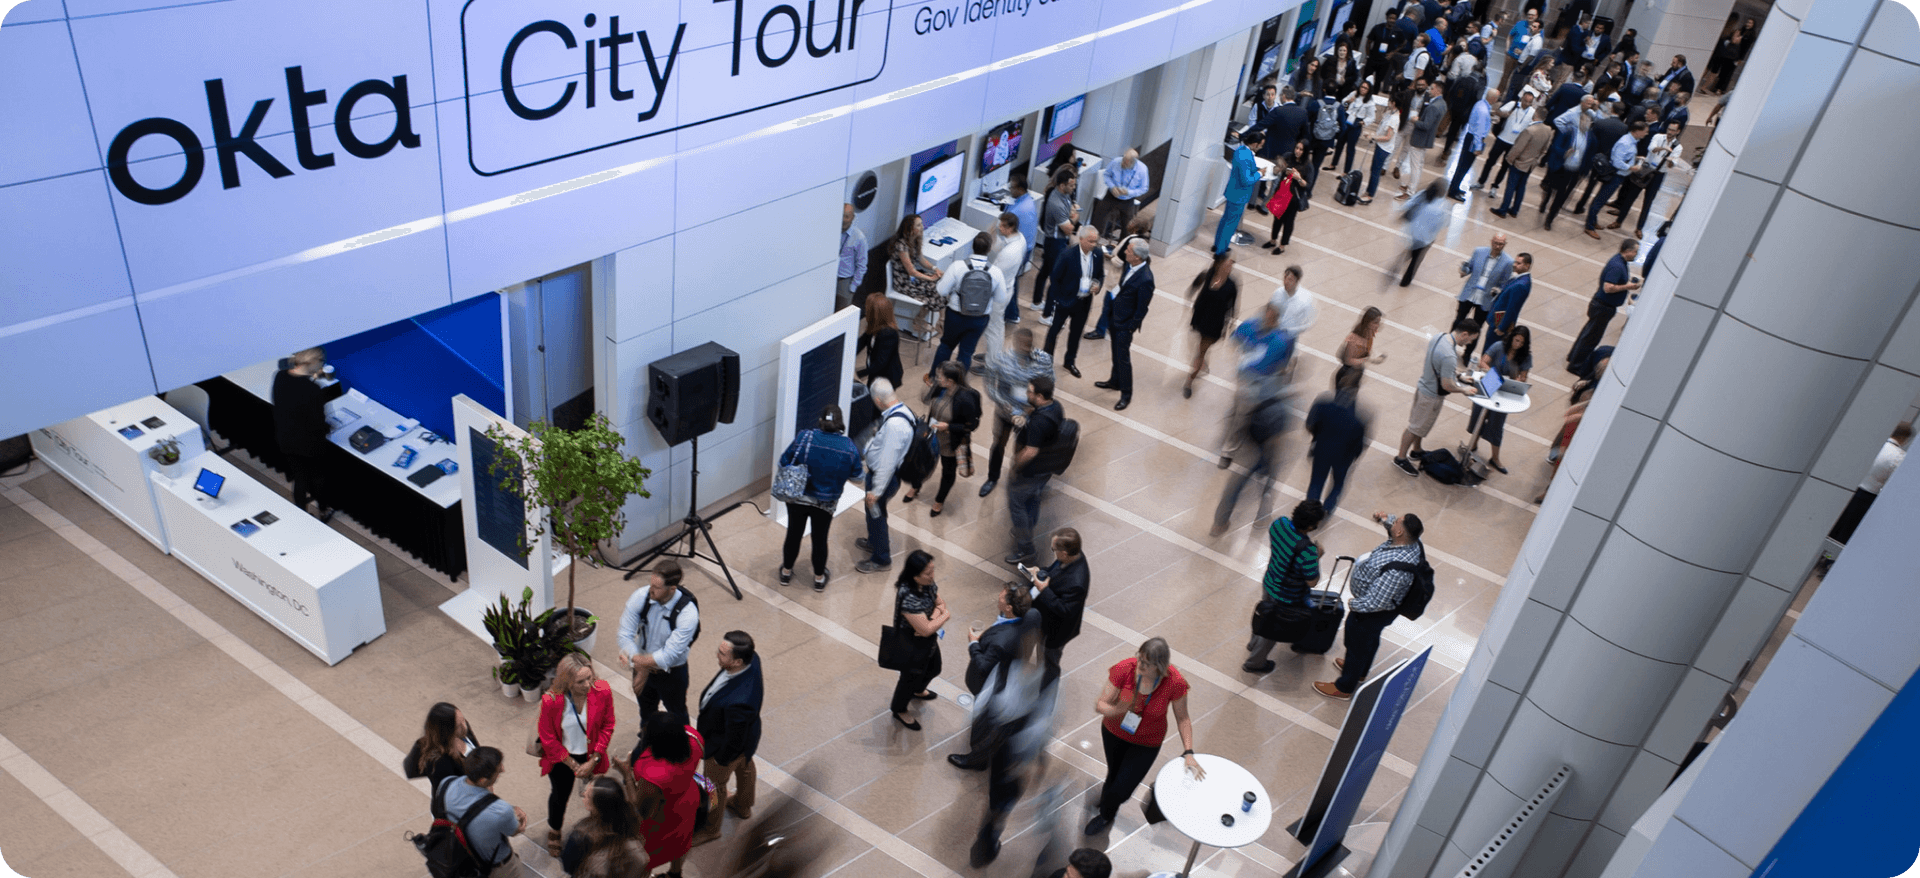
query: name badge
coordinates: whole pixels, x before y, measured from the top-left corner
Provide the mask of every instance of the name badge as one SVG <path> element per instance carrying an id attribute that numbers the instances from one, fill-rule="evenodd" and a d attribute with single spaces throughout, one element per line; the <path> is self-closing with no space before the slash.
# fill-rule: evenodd
<path id="1" fill-rule="evenodd" d="M 1137 732 L 1141 720 L 1141 716 L 1129 710 L 1122 718 L 1121 727 L 1123 731 L 1129 734 L 1133 734 Z"/>

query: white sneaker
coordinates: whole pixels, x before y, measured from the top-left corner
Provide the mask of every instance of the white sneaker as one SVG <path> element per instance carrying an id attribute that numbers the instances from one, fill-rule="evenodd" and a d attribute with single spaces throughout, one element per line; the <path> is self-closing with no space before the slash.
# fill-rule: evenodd
<path id="1" fill-rule="evenodd" d="M 1021 304 L 1029 310 L 1040 311 L 1044 310 L 1044 304 L 1036 304 L 1028 301 Z"/>
<path id="2" fill-rule="evenodd" d="M 1051 327 L 1053 322 L 1051 318 L 1046 316 L 1043 316 L 1038 319 L 1040 325 Z"/>

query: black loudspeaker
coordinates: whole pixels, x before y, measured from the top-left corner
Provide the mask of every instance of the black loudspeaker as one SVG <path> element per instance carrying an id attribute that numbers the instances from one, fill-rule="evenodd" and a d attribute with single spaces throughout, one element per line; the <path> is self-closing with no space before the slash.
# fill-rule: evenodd
<path id="1" fill-rule="evenodd" d="M 737 353 L 718 344 L 710 342 L 649 364 L 649 382 L 648 417 L 669 445 L 677 445 L 711 431 L 718 422 L 732 422 L 738 402 L 739 362 Z"/>

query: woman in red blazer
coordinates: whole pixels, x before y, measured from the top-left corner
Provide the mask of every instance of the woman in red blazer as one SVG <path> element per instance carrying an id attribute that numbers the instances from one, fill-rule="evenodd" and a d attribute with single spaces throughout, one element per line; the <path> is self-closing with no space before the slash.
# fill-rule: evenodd
<path id="1" fill-rule="evenodd" d="M 589 778 L 609 771 L 607 749 L 616 724 L 609 682 L 597 679 L 589 658 L 578 654 L 568 654 L 559 662 L 551 688 L 542 696 L 537 728 L 542 750 L 540 772 L 550 779 L 547 847 L 550 854 L 558 858 L 565 810 L 577 777 Z"/>

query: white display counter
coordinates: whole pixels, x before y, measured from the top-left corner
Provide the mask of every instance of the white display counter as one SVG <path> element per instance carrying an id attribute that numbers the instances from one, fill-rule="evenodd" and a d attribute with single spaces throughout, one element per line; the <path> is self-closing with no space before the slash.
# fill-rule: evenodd
<path id="1" fill-rule="evenodd" d="M 348 656 L 354 648 L 386 633 L 374 555 L 299 509 L 219 456 L 209 453 L 185 460 L 181 477 L 173 480 L 157 473 L 149 476 L 173 555 L 332 666 Z M 194 482 L 203 468 L 226 478 L 217 501 L 194 489 Z M 246 536 L 233 528 L 244 520 L 256 527 Z M 276 520 L 259 525 L 262 512 Z"/>
<path id="2" fill-rule="evenodd" d="M 157 397 L 148 396 L 32 432 L 29 439 L 39 458 L 161 550 L 169 552 L 169 542 L 147 474 L 163 469 L 146 452 L 167 438 L 177 439 L 183 459 L 198 456 L 205 450 L 204 434 L 196 423 Z"/>

